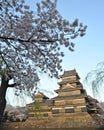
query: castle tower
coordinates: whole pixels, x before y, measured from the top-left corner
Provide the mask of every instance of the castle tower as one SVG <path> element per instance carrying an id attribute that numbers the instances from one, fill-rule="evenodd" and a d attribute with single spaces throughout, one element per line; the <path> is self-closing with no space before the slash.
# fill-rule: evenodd
<path id="1" fill-rule="evenodd" d="M 61 75 L 62 80 L 63 81 L 59 82 L 60 88 L 54 92 L 58 93 L 58 96 L 53 99 L 54 101 L 54 106 L 52 108 L 52 112 L 53 114 L 60 113 L 66 113 L 81 112 L 86 112 L 87 110 L 87 104 L 86 99 L 87 95 L 85 90 L 84 90 L 82 85 L 79 80 L 80 78 L 78 74 L 74 68 L 74 70 L 66 71 L 65 70 L 63 75 Z"/>

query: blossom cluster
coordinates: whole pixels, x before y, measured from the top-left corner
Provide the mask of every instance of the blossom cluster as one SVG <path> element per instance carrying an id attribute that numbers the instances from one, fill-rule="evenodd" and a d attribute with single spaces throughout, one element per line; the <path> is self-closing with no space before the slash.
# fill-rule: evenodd
<path id="1" fill-rule="evenodd" d="M 85 26 L 76 19 L 71 23 L 67 20 L 62 17 L 58 11 L 56 7 L 57 3 L 57 1 L 46 0 L 42 0 L 41 3 L 37 3 L 37 10 L 35 11 L 30 10 L 29 6 L 26 5 L 24 0 L 7 0 L 3 1 L 4 0 L 0 1 L 0 34 L 0 57 L 6 65 L 12 74 L 13 81 L 17 83 L 16 87 L 15 85 L 16 90 L 16 94 L 26 91 L 28 92 L 32 91 L 34 87 L 37 87 L 37 83 L 38 83 L 40 79 L 38 75 L 40 71 L 47 73 L 50 77 L 54 77 L 59 78 L 58 73 L 60 71 L 62 71 L 62 64 L 61 66 L 62 59 L 63 55 L 64 57 L 64 52 L 61 51 L 61 46 L 65 46 L 67 48 L 71 51 L 75 50 L 74 49 L 74 45 L 76 45 L 71 41 L 74 39 L 79 36 L 84 36 L 87 26 Z"/>

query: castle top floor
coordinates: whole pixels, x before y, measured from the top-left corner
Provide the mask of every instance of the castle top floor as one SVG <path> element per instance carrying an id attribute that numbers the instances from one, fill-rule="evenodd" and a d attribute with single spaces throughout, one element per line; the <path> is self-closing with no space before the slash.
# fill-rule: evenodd
<path id="1" fill-rule="evenodd" d="M 60 76 L 63 82 L 64 81 L 69 80 L 69 81 L 72 80 L 79 80 L 80 78 L 78 74 L 75 69 L 74 70 L 64 71 L 63 75 Z"/>

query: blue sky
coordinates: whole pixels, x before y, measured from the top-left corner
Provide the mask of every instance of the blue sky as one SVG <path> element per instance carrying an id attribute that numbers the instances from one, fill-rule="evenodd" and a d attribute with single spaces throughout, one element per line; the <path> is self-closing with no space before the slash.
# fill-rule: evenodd
<path id="1" fill-rule="evenodd" d="M 104 43 L 103 45 L 104 38 L 103 40 L 104 19 L 103 14 L 104 10 L 103 6 L 104 2 L 103 0 L 67 0 L 64 2 L 63 0 L 59 0 L 58 3 L 58 7 L 60 12 L 65 18 L 69 19 L 69 21 L 74 19 L 77 18 L 81 21 L 88 26 L 86 34 L 86 36 L 82 38 L 79 38 L 75 40 L 76 44 L 75 48 L 75 52 L 70 54 L 71 53 L 66 53 L 65 61 L 62 65 L 66 67 L 64 68 L 72 67 L 70 68 L 75 67 L 79 72 L 81 77 L 82 77 L 83 79 L 86 74 L 87 73 L 93 69 L 94 69 L 98 62 L 104 61 L 103 60 L 103 55 Z M 68 58 L 69 60 L 69 64 L 66 64 L 66 59 Z"/>
<path id="2" fill-rule="evenodd" d="M 66 49 L 64 50 L 65 54 L 62 65 L 64 70 L 68 70 L 73 69 L 75 68 L 79 75 L 81 79 L 82 84 L 84 80 L 87 74 L 87 73 L 96 68 L 96 65 L 100 62 L 104 60 L 103 53 L 104 55 L 104 32 L 103 34 L 104 28 L 104 19 L 103 15 L 104 9 L 103 4 L 104 6 L 104 0 L 58 0 L 57 7 L 58 10 L 63 17 L 71 22 L 76 18 L 77 18 L 86 25 L 88 26 L 86 33 L 87 34 L 83 37 L 82 38 L 80 37 L 74 40 L 75 44 L 76 43 L 74 52 L 70 52 Z M 50 90 L 53 90 L 59 87 L 57 84 L 57 81 L 54 80 L 53 82 L 49 80 L 48 81 L 45 77 L 43 81 L 42 79 L 41 88 L 46 88 Z M 84 86 L 86 89 L 88 94 L 92 96 L 94 96 L 93 95 L 89 86 Z M 104 101 L 104 99 L 101 94 L 101 97 L 97 97 L 99 98 L 99 101 Z M 46 80 L 47 85 L 44 86 L 44 83 L 42 83 Z"/>
<path id="3" fill-rule="evenodd" d="M 63 17 L 71 22 L 75 20 L 74 19 L 78 18 L 80 22 L 82 22 L 86 25 L 88 26 L 86 33 L 87 34 L 83 37 L 82 38 L 80 37 L 74 40 L 75 44 L 76 42 L 75 51 L 73 52 L 69 52 L 66 48 L 65 53 L 66 54 L 63 61 L 63 69 L 67 70 L 70 69 L 76 68 L 76 69 L 81 77 L 82 77 L 82 81 L 83 80 L 87 73 L 96 67 L 97 63 L 103 61 L 103 57 L 104 51 L 103 53 L 104 45 L 104 40 L 103 35 L 104 35 L 103 31 L 104 27 L 104 19 L 103 15 L 104 9 L 103 4 L 104 6 L 104 0 L 57 0 L 57 8 L 60 13 Z M 42 1 L 40 0 L 27 0 L 27 2 L 32 8 L 36 10 L 36 3 Z"/>
<path id="4" fill-rule="evenodd" d="M 75 68 L 79 75 L 83 84 L 84 79 L 87 74 L 87 73 L 96 68 L 96 65 L 100 62 L 104 60 L 104 56 L 103 58 L 104 52 L 104 13 L 103 15 L 104 9 L 104 0 L 58 0 L 57 7 L 58 10 L 63 17 L 71 22 L 76 18 L 77 18 L 86 25 L 88 26 L 86 33 L 86 35 L 82 38 L 79 37 L 73 41 L 76 43 L 74 52 L 69 52 L 66 48 L 65 53 L 65 57 L 64 57 L 62 65 L 64 70 L 68 70 L 73 69 Z M 43 75 L 41 83 L 39 84 L 41 89 L 49 90 L 52 91 L 58 88 L 59 87 L 57 84 L 57 80 L 51 79 L 52 80 L 48 79 L 45 75 L 44 77 Z M 36 10 L 35 7 L 36 2 L 40 2 L 42 0 L 27 0 L 27 3 L 33 8 Z M 86 88 L 88 94 L 92 96 L 92 93 L 88 86 Z M 98 100 L 104 101 L 104 98 L 102 98 Z"/>
<path id="5" fill-rule="evenodd" d="M 81 78 L 81 82 L 83 83 L 83 81 L 88 72 L 89 72 L 94 69 L 98 63 L 104 60 L 103 53 L 104 55 L 104 39 L 103 35 L 104 35 L 103 31 L 104 27 L 104 19 L 103 15 L 104 9 L 103 4 L 104 6 L 104 1 L 102 0 L 63 0 L 58 0 L 58 9 L 62 15 L 64 17 L 70 21 L 75 20 L 73 19 L 77 18 L 82 22 L 88 26 L 86 33 L 86 34 L 83 38 L 79 38 L 75 40 L 76 44 L 75 48 L 75 52 L 71 53 L 66 52 L 66 55 L 64 59 L 63 66 L 65 70 L 71 69 L 75 68 L 79 74 Z M 89 86 L 86 87 L 88 94 L 92 95 L 91 90 L 90 92 Z M 98 100 L 104 100 L 104 98 L 99 97 L 102 98 Z"/>

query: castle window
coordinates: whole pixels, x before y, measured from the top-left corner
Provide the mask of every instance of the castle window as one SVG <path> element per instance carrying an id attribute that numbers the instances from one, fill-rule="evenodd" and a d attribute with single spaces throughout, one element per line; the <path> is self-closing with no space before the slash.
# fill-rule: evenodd
<path id="1" fill-rule="evenodd" d="M 73 113 L 74 112 L 74 108 L 67 108 L 66 110 L 65 108 L 65 113 Z"/>
<path id="2" fill-rule="evenodd" d="M 86 112 L 87 111 L 86 107 L 82 107 L 81 110 L 82 112 Z"/>
<path id="3" fill-rule="evenodd" d="M 58 114 L 59 112 L 59 110 L 58 109 L 54 109 L 53 111 L 52 109 L 52 114 Z"/>
<path id="4" fill-rule="evenodd" d="M 44 113 L 43 115 L 44 117 L 48 117 L 48 113 Z"/>
<path id="5" fill-rule="evenodd" d="M 34 114 L 28 114 L 28 117 L 34 117 Z"/>

